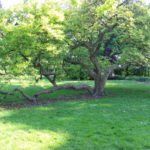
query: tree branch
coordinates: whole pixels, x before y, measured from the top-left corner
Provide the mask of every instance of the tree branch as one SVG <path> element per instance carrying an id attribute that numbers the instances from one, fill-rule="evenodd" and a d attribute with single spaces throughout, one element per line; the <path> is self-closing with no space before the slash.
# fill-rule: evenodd
<path id="1" fill-rule="evenodd" d="M 84 41 L 77 41 L 73 40 L 76 42 L 72 43 L 74 44 L 70 46 L 70 50 L 71 48 L 72 50 L 80 47 L 84 47 L 88 49 L 89 47 L 89 43 L 88 43 Z"/>
<path id="2" fill-rule="evenodd" d="M 5 95 L 6 98 L 8 95 L 14 95 L 18 92 L 27 100 L 31 102 L 36 102 L 36 99 L 33 97 L 31 97 L 25 93 L 20 89 L 17 88 L 15 89 L 11 92 L 7 92 L 1 91 L 0 92 L 1 95 Z"/>
<path id="3" fill-rule="evenodd" d="M 88 72 L 92 77 L 96 75 L 95 74 L 94 70 L 89 67 L 90 66 L 86 64 L 79 60 L 79 61 L 71 59 L 66 59 L 68 58 L 64 59 L 64 61 L 65 61 L 72 64 L 76 65 L 80 65 L 88 71 Z"/>
<path id="4" fill-rule="evenodd" d="M 50 70 L 46 71 L 45 70 L 40 61 L 42 53 L 40 52 L 37 56 L 33 62 L 33 66 L 37 69 L 38 69 L 41 76 L 45 76 L 50 82 L 53 86 L 57 86 L 56 81 L 56 73 L 54 72 L 48 71 Z M 53 79 L 52 77 L 53 75 Z"/>
<path id="5" fill-rule="evenodd" d="M 65 84 L 63 85 L 57 86 L 51 89 L 40 92 L 34 95 L 35 98 L 38 98 L 40 95 L 45 94 L 52 93 L 58 90 L 65 89 L 69 89 L 82 90 L 80 89 L 84 90 L 82 89 L 86 90 L 91 94 L 93 94 L 93 88 L 90 87 L 90 86 L 83 84 L 79 85 Z"/>
<path id="6" fill-rule="evenodd" d="M 106 31 L 100 32 L 99 31 L 98 38 L 97 42 L 93 45 L 95 45 L 95 48 L 93 53 L 96 54 L 99 49 L 101 46 L 102 45 L 105 34 L 109 32 L 113 32 L 112 31 L 118 24 L 119 23 L 115 23 L 114 25 L 109 27 L 104 30 Z"/>
<path id="7" fill-rule="evenodd" d="M 93 64 L 95 67 L 95 69 L 96 73 L 100 75 L 101 74 L 101 70 L 96 56 L 91 54 L 90 55 L 90 59 Z"/>
<path id="8" fill-rule="evenodd" d="M 104 76 L 109 76 L 109 75 L 113 70 L 120 69 L 127 67 L 129 64 L 124 64 L 122 65 L 113 65 L 108 68 L 105 73 Z"/>

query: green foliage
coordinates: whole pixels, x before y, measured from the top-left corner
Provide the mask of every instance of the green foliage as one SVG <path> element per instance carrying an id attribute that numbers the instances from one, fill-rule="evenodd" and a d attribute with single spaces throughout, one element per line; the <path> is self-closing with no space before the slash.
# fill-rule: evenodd
<path id="1" fill-rule="evenodd" d="M 63 13 L 56 3 L 52 2 L 53 1 L 48 1 L 40 5 L 36 2 L 32 1 L 29 1 L 18 7 L 17 6 L 12 10 L 8 11 L 10 15 L 3 20 L 8 20 L 0 26 L 4 26 L 4 30 L 5 34 L 0 42 L 1 48 L 1 52 L 4 56 L 5 63 L 8 62 L 11 72 L 16 75 L 23 73 L 27 70 L 36 74 L 35 69 L 37 68 L 33 67 L 36 63 L 41 63 L 43 70 L 54 71 L 61 69 L 61 64 L 62 59 L 61 58 L 62 48 L 60 52 L 59 48 L 64 36 L 62 29 Z"/>
<path id="2" fill-rule="evenodd" d="M 76 65 L 71 65 L 67 63 L 66 62 L 63 66 L 63 68 L 65 72 L 65 78 L 64 76 L 65 79 L 78 80 L 86 80 L 90 79 L 89 74 L 88 76 L 87 70 L 86 70 L 79 65 L 74 66 Z"/>
<path id="3" fill-rule="evenodd" d="M 127 64 L 134 65 L 132 64 L 141 65 L 146 65 L 149 63 L 150 57 L 149 51 L 150 45 L 148 34 L 148 30 L 150 26 L 149 22 L 150 14 L 150 10 L 144 5 L 140 3 L 122 4 L 122 6 L 118 7 L 118 0 L 111 1 L 109 0 L 104 2 L 106 3 L 95 1 L 95 3 L 92 1 L 83 2 L 81 6 L 70 10 L 66 10 L 66 20 L 65 28 L 66 36 L 69 41 L 68 43 L 71 45 L 80 43 L 84 43 L 85 45 L 81 44 L 77 49 L 76 52 L 70 52 L 73 57 L 83 61 L 89 64 L 89 68 L 92 64 L 89 55 L 83 56 L 79 53 L 85 46 L 89 44 L 94 51 L 96 43 L 102 39 L 99 50 L 97 53 L 97 57 L 102 70 L 106 69 L 111 65 L 110 60 L 105 56 L 104 58 L 103 54 L 104 50 L 111 47 L 112 51 L 111 56 L 113 55 L 117 58 L 116 64 Z M 88 54 L 88 49 L 87 52 L 83 52 Z M 139 25 L 139 24 L 141 24 L 141 29 Z M 113 28 L 111 27 L 116 26 Z"/>
<path id="4" fill-rule="evenodd" d="M 97 8 L 97 13 L 102 16 L 103 15 L 113 12 L 113 9 L 114 11 L 117 7 L 119 0 L 106 0 L 105 2 L 101 4 L 101 6 Z"/>
<path id="5" fill-rule="evenodd" d="M 129 76 L 124 79 L 129 80 L 134 80 L 142 82 L 146 82 L 149 83 L 150 81 L 150 77 L 146 77 L 136 76 Z"/>

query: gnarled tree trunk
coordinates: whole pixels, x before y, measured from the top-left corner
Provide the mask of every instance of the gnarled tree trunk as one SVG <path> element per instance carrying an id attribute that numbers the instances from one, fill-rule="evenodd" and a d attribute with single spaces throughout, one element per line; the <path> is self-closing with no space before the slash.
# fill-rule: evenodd
<path id="1" fill-rule="evenodd" d="M 94 78 L 95 85 L 94 86 L 94 91 L 93 96 L 103 96 L 105 92 L 105 86 L 107 79 L 108 78 L 98 76 Z"/>

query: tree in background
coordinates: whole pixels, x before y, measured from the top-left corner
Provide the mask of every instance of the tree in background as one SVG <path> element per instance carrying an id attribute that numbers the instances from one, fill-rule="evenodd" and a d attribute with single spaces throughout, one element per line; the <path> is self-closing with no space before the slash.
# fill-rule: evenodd
<path id="1" fill-rule="evenodd" d="M 137 45 L 138 49 L 144 49 L 144 54 L 142 54 L 144 58 L 143 59 L 144 61 L 145 58 L 145 61 L 150 60 L 149 53 L 150 34 L 150 29 L 149 31 L 150 26 L 150 22 L 149 11 L 150 11 L 148 7 L 148 6 L 142 4 L 142 2 L 140 6 L 139 3 L 134 3 L 129 9 L 133 12 L 135 20 L 135 24 L 138 31 L 141 32 L 142 38 L 141 37 L 142 42 L 139 42 L 139 43 L 133 40 L 133 45 Z M 141 76 L 150 74 L 149 73 L 149 67 L 147 62 L 143 63 L 144 62 L 142 60 L 141 62 L 133 64 L 131 65 L 133 66 L 128 66 L 128 67 L 124 69 L 116 70 L 115 72 L 119 73 L 119 75 L 123 74 L 127 76 L 130 75 L 136 75 Z"/>
<path id="2" fill-rule="evenodd" d="M 1 23 L 1 27 L 3 26 L 5 34 L 1 42 L 1 46 L 3 55 L 4 55 L 3 59 L 8 60 L 10 65 L 7 68 L 7 70 L 11 70 L 12 73 L 16 75 L 24 74 L 33 72 L 31 73 L 37 76 L 37 72 L 41 77 L 43 76 L 47 78 L 54 86 L 56 86 L 55 77 L 56 79 L 56 74 L 60 72 L 62 60 L 61 56 L 62 50 L 60 52 L 60 45 L 64 37 L 62 29 L 63 13 L 62 11 L 56 3 L 50 1 L 40 4 L 37 2 L 32 1 L 28 1 L 20 6 L 16 7 L 11 11 L 8 12 L 7 21 L 4 19 L 3 23 Z"/>

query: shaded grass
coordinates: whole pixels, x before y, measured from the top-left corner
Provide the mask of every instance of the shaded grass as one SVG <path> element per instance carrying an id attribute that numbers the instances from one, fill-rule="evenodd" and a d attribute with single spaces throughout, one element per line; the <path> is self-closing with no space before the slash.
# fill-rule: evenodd
<path id="1" fill-rule="evenodd" d="M 0 109 L 0 149 L 3 150 L 51 150 L 150 150 L 150 89 L 149 85 L 148 85 L 134 81 L 108 81 L 107 86 L 108 94 L 113 94 L 117 96 L 113 97 L 107 97 L 95 100 L 62 102 L 28 108 L 10 110 Z M 92 85 L 92 81 L 85 81 L 83 82 Z M 59 91 L 57 94 L 60 96 L 65 91 Z M 75 82 L 75 84 L 79 84 L 81 82 Z M 41 88 L 46 88 L 46 84 Z M 70 93 L 67 89 L 67 94 Z"/>

